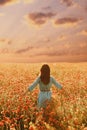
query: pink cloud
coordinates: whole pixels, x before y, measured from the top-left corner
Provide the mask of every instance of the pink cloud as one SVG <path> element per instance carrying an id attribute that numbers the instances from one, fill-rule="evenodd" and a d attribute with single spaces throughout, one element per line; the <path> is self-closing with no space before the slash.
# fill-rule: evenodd
<path id="1" fill-rule="evenodd" d="M 72 0 L 61 0 L 61 2 L 66 4 L 68 6 L 72 6 L 74 4 Z"/>
<path id="2" fill-rule="evenodd" d="M 34 12 L 36 13 L 31 13 L 28 15 L 27 16 L 27 20 L 29 21 L 30 20 L 34 25 L 38 25 L 39 26 L 44 24 L 50 19 L 57 14 L 50 12 L 46 13 L 40 12 Z"/>
<path id="3" fill-rule="evenodd" d="M 82 19 L 73 17 L 65 17 L 63 18 L 59 18 L 56 20 L 55 21 L 55 25 L 72 25 L 70 26 L 75 25 L 80 22 L 81 22 Z"/>
<path id="4" fill-rule="evenodd" d="M 6 5 L 7 5 L 19 2 L 19 0 L 0 0 L 0 4 L 1 6 Z"/>
<path id="5" fill-rule="evenodd" d="M 15 52 L 16 53 L 20 54 L 23 53 L 28 52 L 28 51 L 33 49 L 35 47 L 30 46 L 32 47 L 28 46 L 27 48 L 20 49 Z"/>
<path id="6" fill-rule="evenodd" d="M 0 41 L 0 43 L 4 44 L 2 43 L 8 44 L 10 44 L 8 45 L 12 44 L 12 41 L 9 39 L 5 38 L 1 38 Z"/>
<path id="7" fill-rule="evenodd" d="M 85 29 L 81 31 L 80 34 L 83 35 L 87 35 L 87 29 Z"/>
<path id="8" fill-rule="evenodd" d="M 66 18 L 61 18 L 56 20 L 55 24 L 60 24 L 71 23 L 75 23 L 79 21 L 80 20 L 76 18 L 72 18 L 68 17 Z"/>

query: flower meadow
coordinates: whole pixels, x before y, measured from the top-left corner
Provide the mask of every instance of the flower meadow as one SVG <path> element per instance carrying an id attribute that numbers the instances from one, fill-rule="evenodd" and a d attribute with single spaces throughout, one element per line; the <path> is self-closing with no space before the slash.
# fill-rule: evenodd
<path id="1" fill-rule="evenodd" d="M 56 79 L 63 87 L 65 91 L 63 92 L 64 91 L 57 89 L 53 84 L 52 89 L 52 98 L 50 102 L 47 102 L 47 108 L 38 110 L 37 104 L 37 100 L 39 91 L 38 86 L 30 93 L 27 93 L 24 97 L 23 94 L 27 89 L 29 86 L 35 79 L 39 74 L 40 69 L 42 65 L 42 63 L 27 64 L 27 63 L 22 64 L 10 63 L 6 63 L 0 64 L 0 130 L 87 130 L 87 64 L 86 62 L 84 63 L 49 63 L 49 65 L 51 69 L 51 73 Z"/>

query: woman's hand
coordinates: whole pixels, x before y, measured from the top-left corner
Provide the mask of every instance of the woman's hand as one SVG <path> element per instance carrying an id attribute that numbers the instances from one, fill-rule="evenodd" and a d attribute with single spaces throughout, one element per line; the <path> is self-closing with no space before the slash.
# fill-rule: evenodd
<path id="1" fill-rule="evenodd" d="M 30 90 L 26 90 L 22 95 L 22 96 L 26 96 L 26 95 L 29 91 Z"/>
<path id="2" fill-rule="evenodd" d="M 69 98 L 69 95 L 65 90 L 63 87 L 60 91 L 61 91 L 61 94 L 65 95 L 67 97 L 68 96 Z"/>

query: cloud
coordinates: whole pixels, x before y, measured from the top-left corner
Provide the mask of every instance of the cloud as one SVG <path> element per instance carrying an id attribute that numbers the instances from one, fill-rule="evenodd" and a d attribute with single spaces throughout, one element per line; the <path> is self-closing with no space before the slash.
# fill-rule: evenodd
<path id="1" fill-rule="evenodd" d="M 67 51 L 62 51 L 64 52 L 60 51 L 54 51 L 52 52 L 48 52 L 40 54 L 41 55 L 45 55 L 50 57 L 53 56 L 60 56 L 67 55 Z"/>
<path id="2" fill-rule="evenodd" d="M 45 7 L 41 8 L 45 10 L 47 10 L 45 11 L 51 10 L 51 6 L 47 6 Z"/>
<path id="3" fill-rule="evenodd" d="M 24 3 L 33 3 L 35 1 L 33 0 L 23 0 Z"/>
<path id="4" fill-rule="evenodd" d="M 72 43 L 69 49 L 68 49 L 71 55 L 85 55 L 86 54 L 87 56 L 87 43 L 85 42 L 81 43 L 79 42 L 77 43 L 72 44 L 74 43 Z"/>
<path id="5" fill-rule="evenodd" d="M 0 54 L 4 53 L 3 54 L 9 53 L 9 52 L 8 48 L 2 48 L 4 49 L 0 49 Z"/>
<path id="6" fill-rule="evenodd" d="M 86 49 L 87 51 L 87 43 L 80 43 L 74 44 L 76 43 L 69 43 L 67 42 L 63 44 L 59 44 L 53 47 L 52 46 L 50 47 L 40 48 L 40 50 L 37 50 L 34 54 L 33 56 L 43 56 L 52 57 L 67 56 L 73 56 L 71 55 L 75 56 L 86 55 L 87 53 Z"/>
<path id="7" fill-rule="evenodd" d="M 74 4 L 72 0 L 61 0 L 61 2 L 66 4 L 68 7 L 74 5 Z"/>
<path id="8" fill-rule="evenodd" d="M 6 41 L 6 39 L 2 38 L 0 39 L 0 43 L 2 43 Z"/>
<path id="9" fill-rule="evenodd" d="M 57 41 L 60 41 L 67 40 L 67 36 L 65 35 L 60 35 L 57 39 Z"/>
<path id="10" fill-rule="evenodd" d="M 26 48 L 20 49 L 15 52 L 15 53 L 19 54 L 27 52 L 35 47 L 29 46 Z"/>
<path id="11" fill-rule="evenodd" d="M 36 12 L 38 13 L 29 13 L 31 14 L 27 15 L 27 19 L 29 23 L 30 22 L 35 25 L 40 26 L 44 24 L 50 19 L 57 14 L 50 12 L 46 13 L 40 12 Z"/>
<path id="12" fill-rule="evenodd" d="M 3 16 L 4 14 L 5 13 L 0 13 L 0 16 Z"/>
<path id="13" fill-rule="evenodd" d="M 19 0 L 0 0 L 0 6 L 7 5 L 19 2 Z"/>
<path id="14" fill-rule="evenodd" d="M 85 7 L 86 13 L 87 11 L 87 7 Z"/>
<path id="15" fill-rule="evenodd" d="M 80 48 L 85 49 L 86 48 L 87 50 L 87 43 L 81 43 L 79 44 Z"/>
<path id="16" fill-rule="evenodd" d="M 55 21 L 55 25 L 58 25 L 56 26 L 60 25 L 64 25 L 65 27 L 75 25 L 81 21 L 81 19 L 80 18 L 68 17 L 63 17 L 65 18 L 60 18 L 56 20 Z"/>
<path id="17" fill-rule="evenodd" d="M 40 37 L 40 40 L 39 38 L 38 42 L 44 44 L 42 43 L 46 43 L 46 46 L 48 42 L 49 43 L 51 41 L 49 37 L 42 37 L 44 36 Z"/>
<path id="18" fill-rule="evenodd" d="M 83 35 L 87 36 L 87 29 L 86 29 L 84 30 L 83 30 L 78 34 Z"/>
<path id="19" fill-rule="evenodd" d="M 8 45 L 12 44 L 12 41 L 9 39 L 5 38 L 1 38 L 0 40 L 0 44 L 8 44 Z"/>
<path id="20" fill-rule="evenodd" d="M 11 46 L 10 45 L 12 44 L 12 40 L 11 40 L 7 38 L 1 38 L 0 41 L 0 54 L 6 54 L 12 52 L 11 47 L 10 49 Z"/>

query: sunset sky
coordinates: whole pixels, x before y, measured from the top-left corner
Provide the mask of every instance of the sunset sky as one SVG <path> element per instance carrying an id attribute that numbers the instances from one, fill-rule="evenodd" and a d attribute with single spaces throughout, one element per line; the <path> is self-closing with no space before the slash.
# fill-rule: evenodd
<path id="1" fill-rule="evenodd" d="M 59 62 L 57 61 L 63 62 L 61 61 L 68 62 L 80 62 L 87 61 L 87 0 L 0 0 L 0 62 L 29 62 L 27 63 L 36 62 Z"/>

